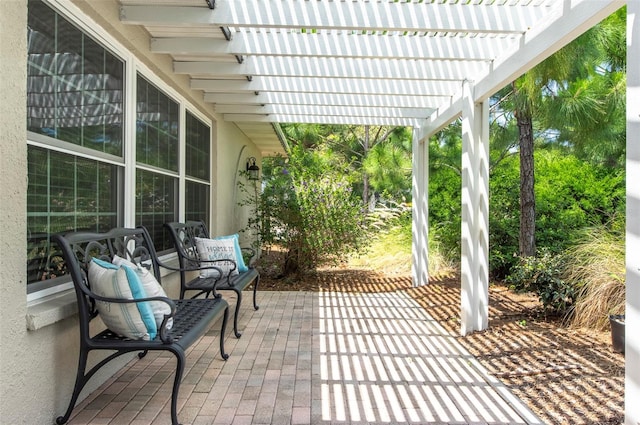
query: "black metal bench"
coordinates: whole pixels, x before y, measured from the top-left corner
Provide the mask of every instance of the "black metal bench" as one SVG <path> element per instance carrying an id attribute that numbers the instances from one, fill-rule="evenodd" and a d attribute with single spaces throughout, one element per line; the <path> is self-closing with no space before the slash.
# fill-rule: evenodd
<path id="1" fill-rule="evenodd" d="M 144 357 L 149 350 L 165 350 L 174 354 L 177 362 L 171 401 L 171 416 L 172 424 L 178 424 L 177 413 L 177 397 L 185 366 L 185 350 L 206 333 L 213 322 L 222 316 L 220 343 L 220 354 L 225 361 L 228 357 L 224 349 L 224 338 L 228 317 L 228 303 L 214 291 L 212 299 L 173 300 L 165 297 L 153 297 L 131 300 L 116 299 L 101 296 L 92 291 L 92 284 L 89 280 L 89 263 L 95 258 L 108 262 L 112 261 L 115 255 L 126 259 L 149 270 L 160 283 L 159 265 L 154 247 L 146 228 L 140 227 L 135 229 L 117 228 L 105 233 L 95 233 L 77 232 L 52 236 L 61 249 L 65 260 L 64 268 L 73 280 L 79 311 L 80 349 L 77 374 L 74 388 L 66 413 L 56 419 L 57 424 L 63 424 L 67 422 L 83 387 L 98 370 L 112 360 L 126 353 L 137 352 L 140 358 Z M 92 334 L 90 328 L 90 322 L 99 315 L 96 304 L 101 302 L 118 303 L 118 305 L 131 304 L 150 301 L 164 303 L 170 307 L 170 314 L 165 314 L 156 337 L 151 340 L 134 339 L 123 337 L 108 329 Z M 115 351 L 99 362 L 87 372 L 87 361 L 89 353 L 94 350 L 104 350 Z M 167 325 L 172 322 L 171 328 L 167 330 Z"/>
<path id="2" fill-rule="evenodd" d="M 238 319 L 242 298 L 242 291 L 253 283 L 253 303 L 255 311 L 259 309 L 256 298 L 260 275 L 254 267 L 248 267 L 248 270 L 237 274 L 225 273 L 215 265 L 231 260 L 202 260 L 196 242 L 196 238 L 210 239 L 209 233 L 205 223 L 201 221 L 187 221 L 183 223 L 179 222 L 164 223 L 171 236 L 179 259 L 179 269 L 181 276 L 181 298 L 184 298 L 187 291 L 197 291 L 193 298 L 203 294 L 208 297 L 214 287 L 218 290 L 232 290 L 237 294 L 237 301 L 234 316 L 234 335 L 239 338 L 241 334 L 238 330 Z M 219 273 L 213 273 L 214 276 L 189 278 L 189 272 L 206 270 L 207 269 L 215 269 Z M 249 247 L 242 249 L 252 251 Z M 235 263 L 233 268 L 238 267 Z"/>

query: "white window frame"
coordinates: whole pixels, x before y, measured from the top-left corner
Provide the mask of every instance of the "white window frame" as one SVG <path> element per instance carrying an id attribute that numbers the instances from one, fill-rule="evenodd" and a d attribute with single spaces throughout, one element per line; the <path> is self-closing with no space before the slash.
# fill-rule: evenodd
<path id="1" fill-rule="evenodd" d="M 122 190 L 119 200 L 122 204 L 122 216 L 119 220 L 125 228 L 135 226 L 136 215 L 135 204 L 136 174 L 137 168 L 164 174 L 178 178 L 178 220 L 183 220 L 185 215 L 185 188 L 187 179 L 209 185 L 210 199 L 213 199 L 213 154 L 210 158 L 210 170 L 209 182 L 198 179 L 187 178 L 185 174 L 186 148 L 185 137 L 186 110 L 210 127 L 210 139 L 213 143 L 214 121 L 162 79 L 92 19 L 70 2 L 62 0 L 43 0 L 47 5 L 103 47 L 123 61 L 124 65 L 124 109 L 123 158 L 115 157 L 85 148 L 69 146 L 63 141 L 27 131 L 27 145 L 39 147 L 70 154 L 124 167 L 123 175 Z M 136 81 L 138 73 L 179 104 L 179 135 L 178 172 L 175 173 L 138 163 L 136 159 Z M 55 286 L 27 294 L 27 302 L 38 303 L 49 297 L 71 289 L 73 285 L 70 281 Z"/>

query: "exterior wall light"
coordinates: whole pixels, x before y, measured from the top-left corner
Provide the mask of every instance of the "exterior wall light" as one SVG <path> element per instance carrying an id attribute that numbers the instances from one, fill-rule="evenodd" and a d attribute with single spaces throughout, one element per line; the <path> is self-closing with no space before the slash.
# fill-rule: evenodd
<path id="1" fill-rule="evenodd" d="M 246 170 L 248 174 L 248 179 L 254 181 L 260 180 L 259 179 L 259 172 L 260 168 L 256 165 L 256 159 L 255 157 L 251 157 L 247 159 L 246 168 Z"/>

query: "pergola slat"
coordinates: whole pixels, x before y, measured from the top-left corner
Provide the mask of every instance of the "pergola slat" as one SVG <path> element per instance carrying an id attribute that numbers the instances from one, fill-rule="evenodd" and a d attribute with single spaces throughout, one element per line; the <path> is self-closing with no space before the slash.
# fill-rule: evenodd
<path id="1" fill-rule="evenodd" d="M 548 13 L 546 9 L 560 2 L 546 1 L 542 6 L 528 7 L 523 4 L 509 7 L 488 4 L 476 7 L 462 3 L 452 3 L 444 6 L 425 2 L 344 2 L 340 1 L 328 2 L 299 1 L 293 2 L 284 2 L 280 0 L 234 0 L 230 1 L 217 1 L 215 10 L 201 10 L 204 8 L 161 6 L 152 7 L 131 5 L 121 7 L 121 21 L 129 24 L 150 25 L 208 25 L 212 26 L 277 28 L 359 30 L 365 28 L 372 31 L 421 31 L 428 27 L 431 31 L 446 32 L 507 33 L 523 33 Z"/>
<path id="2" fill-rule="evenodd" d="M 294 77 L 290 78 L 278 77 L 259 77 L 249 81 L 243 80 L 191 79 L 191 88 L 211 92 L 259 92 L 263 91 L 280 92 L 330 93 L 356 94 L 363 93 L 384 95 L 409 96 L 418 93 L 428 93 L 439 96 L 447 96 L 456 92 L 459 87 L 459 83 L 455 81 L 405 80 L 386 80 L 366 79 L 348 80 L 333 78 L 306 78 Z"/>
<path id="3" fill-rule="evenodd" d="M 406 35 L 378 35 L 374 36 L 326 33 L 310 34 L 302 33 L 249 32 L 235 34 L 233 39 L 229 41 L 206 37 L 180 37 L 152 38 L 151 49 L 154 53 L 175 54 L 198 54 L 203 56 L 230 55 L 265 56 L 301 56 L 399 59 L 477 60 L 492 60 L 510 46 L 518 43 L 519 37 L 493 37 L 487 41 L 487 36 L 467 37 L 427 35 L 410 36 Z"/>
<path id="4" fill-rule="evenodd" d="M 407 126 L 413 126 L 417 120 L 403 118 L 379 117 L 343 116 L 334 115 L 330 116 L 289 115 L 281 114 L 258 115 L 248 114 L 223 114 L 225 121 L 244 122 L 281 123 L 298 123 L 321 124 L 363 125 Z"/>
<path id="5" fill-rule="evenodd" d="M 315 105 L 301 105 L 289 104 L 267 105 L 230 105 L 218 104 L 215 108 L 216 113 L 229 114 L 256 114 L 260 115 L 267 114 L 300 115 L 320 116 L 325 115 L 356 116 L 383 117 L 411 118 L 416 119 L 424 119 L 432 113 L 434 109 L 422 108 L 400 108 L 380 107 L 358 106 Z"/>
<path id="6" fill-rule="evenodd" d="M 295 57 L 287 58 L 255 55 L 247 58 L 241 63 L 215 60 L 195 61 L 174 61 L 174 71 L 179 74 L 205 75 L 215 78 L 228 78 L 238 76 L 328 77 L 333 78 L 366 78 L 389 79 L 418 80 L 459 80 L 471 75 L 482 72 L 486 66 L 486 61 L 457 60 L 407 59 L 391 59 L 307 57 Z"/>
<path id="7" fill-rule="evenodd" d="M 420 95 L 402 96 L 393 96 L 369 94 L 340 94 L 297 92 L 269 92 L 263 91 L 258 94 L 252 93 L 233 94 L 229 93 L 216 93 L 208 92 L 203 95 L 206 102 L 220 104 L 252 105 L 279 104 L 315 105 L 357 106 L 386 107 L 426 108 L 433 109 L 449 101 L 450 96 L 424 96 Z"/>

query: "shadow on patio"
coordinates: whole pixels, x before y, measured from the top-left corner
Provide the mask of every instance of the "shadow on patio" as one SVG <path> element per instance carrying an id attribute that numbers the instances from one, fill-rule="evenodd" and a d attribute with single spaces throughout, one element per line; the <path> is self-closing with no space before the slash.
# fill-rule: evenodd
<path id="1" fill-rule="evenodd" d="M 216 325 L 189 351 L 185 376 L 181 385 L 178 415 L 183 424 L 267 424 L 418 423 L 539 424 L 543 423 L 497 379 L 488 375 L 483 367 L 435 320 L 405 291 L 381 292 L 379 287 L 376 291 L 352 292 L 294 292 L 266 291 L 259 294 L 260 311 L 244 308 L 240 320 L 243 336 L 238 341 L 229 333 L 226 338 L 227 350 L 231 356 L 225 363 L 219 356 Z M 170 422 L 169 405 L 174 360 L 170 355 L 150 353 L 144 359 L 131 361 L 123 370 L 86 399 L 75 410 L 70 424 L 166 424 Z M 385 286 L 393 281 L 406 289 L 406 277 L 383 282 Z"/>

